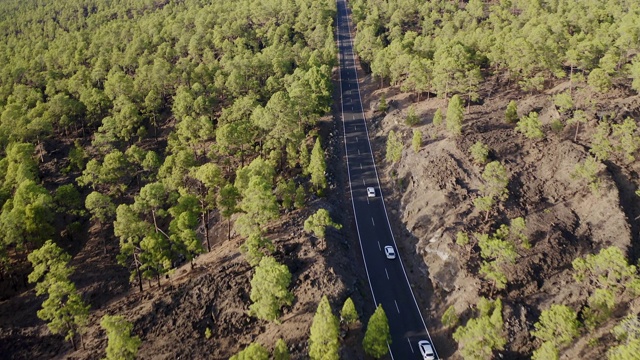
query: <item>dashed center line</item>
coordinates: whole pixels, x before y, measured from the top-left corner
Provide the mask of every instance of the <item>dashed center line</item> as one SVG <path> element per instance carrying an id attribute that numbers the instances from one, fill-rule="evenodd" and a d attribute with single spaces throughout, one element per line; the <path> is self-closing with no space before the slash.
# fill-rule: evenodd
<path id="1" fill-rule="evenodd" d="M 400 313 L 400 311 L 397 303 L 395 299 L 394 301 L 394 302 L 396 306 L 396 310 L 397 308 L 398 313 Z"/>
<path id="2" fill-rule="evenodd" d="M 407 340 L 411 349 L 412 353 L 415 353 L 410 340 L 408 337 Z"/>
<path id="3" fill-rule="evenodd" d="M 375 225 L 375 223 L 373 218 L 371 218 L 373 225 L 374 227 Z"/>
<path id="4" fill-rule="evenodd" d="M 362 169 L 362 163 L 360 163 L 360 169 Z"/>
<path id="5" fill-rule="evenodd" d="M 380 251 L 381 251 L 381 246 L 379 240 L 378 242 L 378 246 Z"/>
<path id="6" fill-rule="evenodd" d="M 389 280 L 389 275 L 387 270 L 385 267 L 385 271 L 387 279 Z"/>

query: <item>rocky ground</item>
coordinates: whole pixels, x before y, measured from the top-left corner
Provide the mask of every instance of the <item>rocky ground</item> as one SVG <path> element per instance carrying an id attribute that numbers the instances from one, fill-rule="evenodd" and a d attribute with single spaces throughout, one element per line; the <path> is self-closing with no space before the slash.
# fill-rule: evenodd
<path id="1" fill-rule="evenodd" d="M 427 324 L 435 329 L 439 353 L 447 358 L 458 359 L 449 331 L 442 329 L 439 319 L 446 308 L 453 304 L 463 320 L 480 296 L 496 296 L 491 285 L 478 276 L 478 254 L 455 244 L 456 232 L 488 232 L 516 217 L 524 217 L 532 249 L 520 251 L 520 258 L 508 273 L 509 284 L 506 290 L 497 294 L 505 304 L 505 322 L 508 339 L 503 358 L 528 358 L 536 345 L 529 333 L 541 310 L 557 303 L 567 304 L 579 310 L 585 303 L 586 295 L 570 274 L 572 259 L 612 245 L 628 250 L 633 264 L 637 258 L 638 234 L 636 220 L 640 210 L 634 192 L 638 185 L 638 162 L 628 164 L 615 160 L 606 162 L 600 176 L 602 183 L 598 193 L 592 193 L 583 181 L 571 177 L 575 166 L 587 156 L 591 135 L 601 114 L 614 114 L 614 120 L 640 115 L 640 97 L 617 91 L 601 97 L 584 88 L 574 89 L 578 107 L 590 99 L 598 105 L 587 114 L 591 119 L 574 142 L 574 126 L 567 126 L 557 133 L 550 129 L 552 119 L 562 118 L 553 104 L 552 95 L 564 90 L 569 84 L 564 83 L 542 94 L 530 95 L 499 88 L 485 89 L 482 104 L 472 104 L 466 113 L 462 136 L 451 138 L 443 127 L 437 128 L 431 122 L 438 107 L 445 114 L 447 103 L 441 99 L 427 99 L 417 102 L 414 95 L 404 94 L 392 87 L 377 90 L 378 82 L 369 82 L 366 102 L 372 124 L 370 131 L 378 160 L 383 169 L 386 198 L 390 200 L 393 218 L 402 251 L 416 256 L 402 256 L 410 260 L 409 267 L 428 268 L 428 278 L 415 273 L 410 280 L 424 291 L 417 291 L 431 316 Z M 482 185 L 482 167 L 472 162 L 468 149 L 479 140 L 491 147 L 490 160 L 499 160 L 510 173 L 509 197 L 487 221 L 474 207 L 472 202 Z M 545 127 L 546 139 L 529 141 L 504 122 L 504 111 L 510 99 L 518 102 L 520 116 L 537 110 Z M 387 134 L 392 130 L 400 133 L 406 145 L 400 163 L 390 164 L 383 161 Z M 602 355 L 607 351 L 606 341 L 590 343 L 583 338 L 566 351 L 567 358 Z M 423 132 L 423 145 L 417 153 L 410 147 L 413 129 L 403 123 L 407 109 L 413 103 L 422 121 L 415 127 Z M 379 98 L 383 93 L 391 106 L 387 114 L 376 111 Z M 605 339 L 611 323 L 598 330 Z"/>

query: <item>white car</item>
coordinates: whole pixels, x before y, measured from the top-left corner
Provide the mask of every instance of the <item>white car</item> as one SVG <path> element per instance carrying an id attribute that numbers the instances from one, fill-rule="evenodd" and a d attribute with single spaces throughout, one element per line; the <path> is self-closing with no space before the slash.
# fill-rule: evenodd
<path id="1" fill-rule="evenodd" d="M 426 340 L 422 340 L 418 342 L 418 346 L 424 360 L 435 360 L 435 356 L 432 345 L 431 345 L 430 341 Z"/>
<path id="2" fill-rule="evenodd" d="M 384 249 L 385 254 L 388 260 L 389 259 L 395 259 L 396 256 L 394 248 L 391 246 L 385 246 Z"/>
<path id="3" fill-rule="evenodd" d="M 376 195 L 375 189 L 372 187 L 367 187 L 367 196 L 371 198 L 375 197 Z"/>

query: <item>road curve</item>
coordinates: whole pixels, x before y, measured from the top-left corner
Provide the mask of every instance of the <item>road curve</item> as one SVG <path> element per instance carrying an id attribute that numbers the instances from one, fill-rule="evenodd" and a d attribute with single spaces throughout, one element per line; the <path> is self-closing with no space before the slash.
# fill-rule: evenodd
<path id="1" fill-rule="evenodd" d="M 428 339 L 433 344 L 412 291 L 393 236 L 380 186 L 362 105 L 358 80 L 357 70 L 351 34 L 350 13 L 345 0 L 337 0 L 337 42 L 339 51 L 341 110 L 348 175 L 352 202 L 358 236 L 366 271 L 375 305 L 382 304 L 389 320 L 392 341 L 389 346 L 391 359 L 398 360 L 423 359 L 417 345 L 419 340 Z M 389 245 L 396 249 L 397 258 L 393 260 L 386 259 L 383 249 Z M 366 187 L 376 188 L 376 198 L 367 198 Z"/>

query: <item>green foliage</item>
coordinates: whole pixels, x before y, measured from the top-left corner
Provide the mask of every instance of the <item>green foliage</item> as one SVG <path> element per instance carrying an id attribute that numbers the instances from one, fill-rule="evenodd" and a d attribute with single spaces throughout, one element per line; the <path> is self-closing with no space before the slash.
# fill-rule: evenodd
<path id="1" fill-rule="evenodd" d="M 415 107 L 413 105 L 409 107 L 407 114 L 405 118 L 405 123 L 409 126 L 413 126 L 417 125 L 420 121 L 420 119 L 418 115 L 417 115 L 415 111 Z"/>
<path id="2" fill-rule="evenodd" d="M 89 306 L 82 301 L 81 295 L 77 290 L 74 284 L 67 280 L 62 280 L 51 283 L 47 289 L 48 297 L 42 304 L 42 309 L 37 311 L 37 317 L 47 322 L 47 326 L 53 334 L 61 334 L 65 336 L 65 340 L 73 342 L 74 336 L 86 326 L 88 320 Z"/>
<path id="3" fill-rule="evenodd" d="M 327 296 L 323 296 L 319 304 L 316 312 L 314 316 L 310 331 L 309 346 L 309 357 L 313 360 L 335 360 L 339 359 L 339 324 L 338 320 L 332 312 Z"/>
<path id="4" fill-rule="evenodd" d="M 329 212 L 325 209 L 320 209 L 305 220 L 304 225 L 304 230 L 307 232 L 313 232 L 316 237 L 323 239 L 325 238 L 326 228 L 328 227 L 332 227 L 339 231 L 342 227 L 342 225 L 332 221 Z"/>
<path id="5" fill-rule="evenodd" d="M 517 103 L 513 100 L 511 100 L 508 104 L 505 113 L 505 122 L 509 124 L 516 123 L 518 120 L 518 116 Z"/>
<path id="6" fill-rule="evenodd" d="M 573 112 L 573 117 L 567 120 L 567 123 L 571 125 L 572 124 L 576 124 L 576 129 L 574 137 L 574 141 L 577 141 L 577 137 L 579 129 L 581 123 L 586 123 L 588 120 L 586 114 L 583 110 L 577 110 Z"/>
<path id="7" fill-rule="evenodd" d="M 520 217 L 511 220 L 510 229 L 510 236 L 514 237 L 520 241 L 524 249 L 532 248 L 528 238 L 524 232 L 526 229 L 526 223 L 524 218 Z"/>
<path id="8" fill-rule="evenodd" d="M 559 360 L 559 352 L 557 346 L 552 342 L 543 342 L 541 346 L 533 352 L 532 360 Z"/>
<path id="9" fill-rule="evenodd" d="M 576 164 L 572 177 L 585 181 L 592 192 L 597 192 L 600 186 L 600 181 L 598 177 L 602 164 L 592 156 L 588 156 L 582 163 Z"/>
<path id="10" fill-rule="evenodd" d="M 587 82 L 590 87 L 597 92 L 604 93 L 608 92 L 612 85 L 612 82 L 609 74 L 600 68 L 594 68 L 589 74 Z"/>
<path id="11" fill-rule="evenodd" d="M 359 318 L 357 311 L 353 302 L 350 297 L 345 300 L 342 308 L 340 313 L 341 321 L 348 325 L 356 322 Z"/>
<path id="12" fill-rule="evenodd" d="M 478 210 L 486 212 L 486 219 L 488 219 L 489 213 L 496 201 L 505 201 L 508 197 L 508 191 L 507 187 L 509 180 L 509 176 L 505 167 L 498 161 L 493 161 L 486 165 L 482 176 L 485 183 L 481 189 L 482 197 L 479 197 L 474 200 L 474 205 Z"/>
<path id="13" fill-rule="evenodd" d="M 619 248 L 613 246 L 601 250 L 598 254 L 588 255 L 584 258 L 577 258 L 572 263 L 574 271 L 573 275 L 576 281 L 587 287 L 592 292 L 588 300 L 589 308 L 584 314 L 585 324 L 588 328 L 592 329 L 600 323 L 608 319 L 619 298 L 625 293 L 629 293 L 633 296 L 640 294 L 640 278 L 637 274 L 637 267 L 629 264 L 624 254 Z"/>
<path id="14" fill-rule="evenodd" d="M 66 184 L 57 188 L 54 195 L 54 201 L 56 204 L 59 212 L 73 215 L 80 216 L 84 214 L 83 207 L 83 203 L 81 195 L 73 184 Z"/>
<path id="15" fill-rule="evenodd" d="M 258 318 L 269 321 L 276 321 L 280 314 L 281 307 L 285 305 L 291 305 L 293 298 L 292 293 L 288 290 L 291 280 L 291 274 L 286 265 L 280 264 L 272 257 L 266 256 L 260 260 L 259 264 L 255 269 L 255 273 L 251 280 L 251 289 L 250 298 L 253 303 L 250 307 L 249 314 Z"/>
<path id="16" fill-rule="evenodd" d="M 607 353 L 607 358 L 610 360 L 630 360 L 635 358 L 640 352 L 640 321 L 637 314 L 633 314 L 626 317 L 617 325 L 613 328 L 612 332 L 617 340 L 621 342 L 620 344 L 609 349 Z"/>
<path id="17" fill-rule="evenodd" d="M 141 339 L 137 336 L 132 336 L 133 325 L 121 316 L 114 316 L 106 315 L 101 318 L 100 325 L 106 332 L 107 334 L 108 343 L 106 351 L 107 355 L 105 359 L 108 360 L 131 360 L 135 359 L 139 348 L 141 344 Z"/>
<path id="18" fill-rule="evenodd" d="M 266 348 L 264 348 L 261 344 L 257 343 L 252 343 L 241 351 L 235 355 L 230 358 L 230 360 L 269 360 L 269 353 Z"/>
<path id="19" fill-rule="evenodd" d="M 74 141 L 74 146 L 69 151 L 68 160 L 69 158 L 69 168 L 76 171 L 80 171 L 84 168 L 87 155 L 83 148 L 78 140 Z"/>
<path id="20" fill-rule="evenodd" d="M 484 164 L 487 162 L 489 153 L 489 147 L 480 141 L 475 142 L 469 149 L 470 153 L 475 163 L 480 164 Z"/>
<path id="21" fill-rule="evenodd" d="M 574 102 L 570 92 L 566 91 L 561 93 L 556 94 L 553 99 L 554 104 L 560 113 L 566 113 L 570 111 L 574 108 Z"/>
<path id="22" fill-rule="evenodd" d="M 456 243 L 461 246 L 465 246 L 469 244 L 469 237 L 467 233 L 460 231 L 459 230 L 456 234 Z"/>
<path id="23" fill-rule="evenodd" d="M 447 328 L 452 328 L 457 326 L 459 321 L 459 319 L 455 309 L 454 305 L 450 305 L 445 311 L 442 316 L 441 321 L 443 325 Z"/>
<path id="24" fill-rule="evenodd" d="M 454 340 L 458 343 L 459 350 L 464 359 L 493 359 L 493 350 L 497 349 L 499 350 L 503 349 L 506 343 L 506 339 L 503 334 L 502 302 L 499 299 L 493 302 L 482 298 L 477 307 L 481 310 L 478 316 L 469 320 L 466 325 L 458 327 L 453 335 Z"/>
<path id="25" fill-rule="evenodd" d="M 415 153 L 418 153 L 422 145 L 422 139 L 423 133 L 419 130 L 415 129 L 413 132 L 412 143 L 412 147 Z"/>
<path id="26" fill-rule="evenodd" d="M 437 127 L 439 127 L 442 125 L 443 121 L 443 117 L 441 109 L 438 108 L 434 114 L 433 120 L 433 124 Z"/>
<path id="27" fill-rule="evenodd" d="M 531 139 L 541 139 L 545 137 L 545 136 L 542 130 L 542 125 L 540 121 L 536 112 L 531 112 L 528 116 L 524 116 L 519 120 L 515 130 L 522 133 L 526 138 Z"/>
<path id="28" fill-rule="evenodd" d="M 601 121 L 598 125 L 595 132 L 592 137 L 590 153 L 594 155 L 596 159 L 601 162 L 608 160 L 613 150 L 613 147 L 609 139 L 609 133 L 611 132 L 611 128 L 610 124 L 606 121 Z"/>
<path id="29" fill-rule="evenodd" d="M 622 124 L 612 124 L 613 133 L 612 136 L 616 140 L 614 149 L 618 152 L 624 154 L 626 161 L 630 163 L 634 161 L 635 157 L 634 155 L 640 147 L 640 137 L 637 133 L 637 125 L 635 120 L 629 117 L 627 117 Z"/>
<path id="30" fill-rule="evenodd" d="M 276 360 L 289 360 L 290 356 L 288 348 L 286 343 L 282 338 L 278 339 L 275 345 L 273 352 L 273 359 Z"/>
<path id="31" fill-rule="evenodd" d="M 67 266 L 72 257 L 65 252 L 51 240 L 47 240 L 40 248 L 35 250 L 28 255 L 28 259 L 34 269 L 29 275 L 27 280 L 31 283 L 36 283 L 36 294 L 39 295 L 45 294 L 54 283 L 68 280 L 69 276 L 73 273 L 74 269 Z"/>
<path id="32" fill-rule="evenodd" d="M 389 106 L 386 100 L 386 98 L 385 94 L 382 94 L 379 100 L 378 109 L 379 112 L 386 113 L 388 110 Z"/>
<path id="33" fill-rule="evenodd" d="M 381 305 L 378 305 L 374 313 L 370 318 L 367 325 L 367 329 L 363 341 L 363 346 L 365 353 L 377 359 L 381 358 L 388 353 L 388 346 L 391 342 L 391 336 L 387 316 Z"/>
<path id="34" fill-rule="evenodd" d="M 299 185 L 296 190 L 294 201 L 294 206 L 296 209 L 300 209 L 304 207 L 306 200 L 306 193 L 304 187 L 301 185 Z"/>
<path id="35" fill-rule="evenodd" d="M 386 160 L 393 163 L 397 162 L 401 159 L 402 155 L 402 151 L 403 145 L 399 135 L 397 135 L 395 131 L 391 130 L 388 135 L 387 139 L 386 148 Z"/>
<path id="36" fill-rule="evenodd" d="M 38 247 L 52 234 L 53 230 L 52 224 L 54 204 L 53 199 L 45 188 L 37 184 L 32 180 L 25 180 L 20 183 L 15 191 L 13 198 L 6 201 L 0 214 L 0 240 L 7 245 L 15 244 L 18 249 L 22 249 L 26 246 Z"/>
<path id="37" fill-rule="evenodd" d="M 311 182 L 317 190 L 325 189 L 327 186 L 326 171 L 326 167 L 324 151 L 321 146 L 319 137 L 318 139 L 317 137 L 314 147 L 312 151 L 308 169 L 307 170 L 311 177 Z"/>
<path id="38" fill-rule="evenodd" d="M 235 225 L 236 230 L 243 236 L 247 237 L 253 234 L 260 232 L 260 228 L 268 223 L 268 222 L 277 218 L 279 214 L 279 210 L 276 197 L 273 193 L 269 184 L 262 176 L 253 176 L 250 181 L 248 186 L 243 193 L 243 198 L 239 205 L 239 207 L 244 213 L 237 219 Z"/>
<path id="39" fill-rule="evenodd" d="M 565 305 L 554 304 L 549 309 L 542 311 L 539 321 L 534 324 L 535 331 L 530 332 L 533 336 L 545 342 L 550 342 L 557 346 L 566 345 L 579 335 L 580 329 L 580 322 L 578 321 L 576 311 Z"/>
<path id="40" fill-rule="evenodd" d="M 508 265 L 514 264 L 518 256 L 514 243 L 508 240 L 509 230 L 506 225 L 502 225 L 493 235 L 483 234 L 476 234 L 478 241 L 478 245 L 481 250 L 481 255 L 484 260 L 481 266 L 480 273 L 488 279 L 493 281 L 496 288 L 503 289 L 506 287 L 507 279 L 505 274 L 504 267 Z"/>
<path id="41" fill-rule="evenodd" d="M 265 256 L 269 255 L 276 249 L 270 239 L 264 237 L 260 234 L 251 234 L 240 247 L 240 250 L 244 255 L 247 261 L 251 266 L 255 266 L 259 264 L 260 260 Z"/>
<path id="42" fill-rule="evenodd" d="M 208 326 L 205 330 L 205 337 L 207 340 L 211 338 L 213 334 L 212 333 L 211 329 Z"/>
<path id="43" fill-rule="evenodd" d="M 458 95 L 454 95 L 450 100 L 449 103 L 446 116 L 446 126 L 448 131 L 457 136 L 462 133 L 462 125 L 464 118 L 464 107 L 463 103 L 461 99 Z"/>

